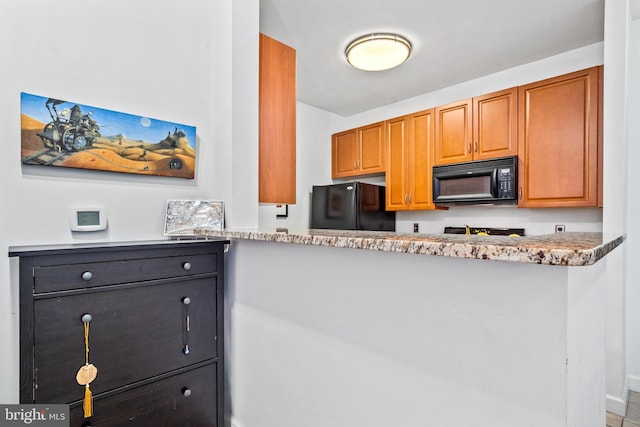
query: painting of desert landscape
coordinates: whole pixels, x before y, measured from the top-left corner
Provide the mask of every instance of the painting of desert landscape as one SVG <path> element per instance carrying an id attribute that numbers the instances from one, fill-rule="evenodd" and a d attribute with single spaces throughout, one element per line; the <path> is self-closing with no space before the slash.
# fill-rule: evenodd
<path id="1" fill-rule="evenodd" d="M 138 174 L 166 176 L 193 179 L 195 171 L 196 149 L 196 127 L 88 106 L 63 100 L 21 93 L 21 160 L 23 164 L 65 167 Z"/>

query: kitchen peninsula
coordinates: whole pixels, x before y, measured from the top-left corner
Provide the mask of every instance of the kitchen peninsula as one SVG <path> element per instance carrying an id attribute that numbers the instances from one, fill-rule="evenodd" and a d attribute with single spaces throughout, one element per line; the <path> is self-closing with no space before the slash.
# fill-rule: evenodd
<path id="1" fill-rule="evenodd" d="M 391 252 L 432 255 L 541 264 L 573 266 L 590 265 L 596 262 L 623 242 L 624 236 L 603 237 L 602 233 L 588 232 L 557 233 L 537 236 L 494 236 L 427 234 L 366 231 L 316 230 L 295 233 L 258 231 L 233 231 L 227 230 L 222 232 L 212 231 L 201 232 L 205 235 L 235 239 L 251 240 L 345 248 L 362 249 Z"/>
<path id="2" fill-rule="evenodd" d="M 560 427 L 598 427 L 605 425 L 605 347 L 606 255 L 624 242 L 624 236 L 606 237 L 599 233 L 562 233 L 540 236 L 511 237 L 415 234 L 313 230 L 297 233 L 226 230 L 202 233 L 231 239 L 229 291 L 232 321 L 230 376 L 239 400 L 232 391 L 233 415 L 239 425 L 298 426 L 397 426 Z"/>

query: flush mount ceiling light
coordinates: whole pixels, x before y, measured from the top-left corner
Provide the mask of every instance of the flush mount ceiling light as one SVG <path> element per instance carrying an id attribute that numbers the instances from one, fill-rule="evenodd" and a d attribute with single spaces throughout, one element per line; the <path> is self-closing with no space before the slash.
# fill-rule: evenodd
<path id="1" fill-rule="evenodd" d="M 380 71 L 393 68 L 401 64 L 408 59 L 411 52 L 411 43 L 405 38 L 397 34 L 383 33 L 375 33 L 363 36 L 356 39 L 349 44 L 345 52 L 348 62 L 353 66 L 359 69 L 369 71 Z"/>

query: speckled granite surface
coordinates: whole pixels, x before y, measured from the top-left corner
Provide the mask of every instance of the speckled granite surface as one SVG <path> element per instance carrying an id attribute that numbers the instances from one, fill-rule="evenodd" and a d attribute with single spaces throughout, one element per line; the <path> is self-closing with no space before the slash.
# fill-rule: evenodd
<path id="1" fill-rule="evenodd" d="M 602 233 L 586 232 L 568 232 L 524 237 L 459 235 L 451 234 L 423 234 L 359 231 L 321 230 L 309 230 L 301 232 L 245 231 L 224 230 L 220 231 L 204 231 L 197 233 L 201 235 L 238 239 L 358 249 L 466 258 L 567 266 L 583 266 L 593 264 L 601 259 L 624 241 L 626 236 L 605 237 Z"/>

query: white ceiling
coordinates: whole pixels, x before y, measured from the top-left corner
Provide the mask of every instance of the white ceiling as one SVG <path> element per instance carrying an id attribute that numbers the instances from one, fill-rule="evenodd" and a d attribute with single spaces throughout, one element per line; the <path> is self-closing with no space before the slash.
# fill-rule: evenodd
<path id="1" fill-rule="evenodd" d="M 297 59 L 297 101 L 345 116 L 350 115 L 536 60 L 603 40 L 604 14 L 604 0 L 312 0 L 260 0 L 260 31 L 296 49 Z M 380 72 L 366 72 L 349 67 L 344 57 L 344 50 L 349 42 L 359 36 L 373 32 L 397 32 L 408 38 L 413 44 L 413 51 L 409 60 L 396 69 Z M 631 0 L 632 10 L 640 2 Z"/>

